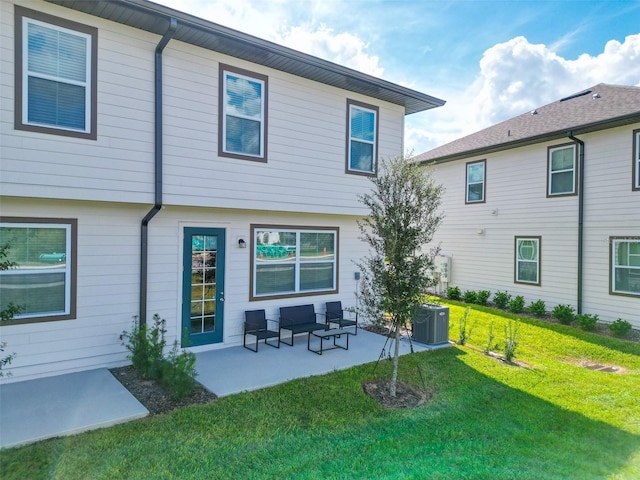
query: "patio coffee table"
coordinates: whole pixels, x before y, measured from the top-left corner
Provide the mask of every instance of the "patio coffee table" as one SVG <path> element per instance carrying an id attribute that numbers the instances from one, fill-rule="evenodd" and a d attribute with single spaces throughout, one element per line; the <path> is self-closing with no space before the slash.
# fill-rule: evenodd
<path id="1" fill-rule="evenodd" d="M 318 330 L 309 332 L 308 341 L 308 350 L 319 355 L 322 355 L 323 351 L 338 348 L 348 350 L 349 346 L 349 337 L 351 333 L 342 329 L 331 329 L 327 330 Z M 311 347 L 311 336 L 318 338 L 320 343 L 320 349 L 315 349 Z M 341 336 L 346 336 L 346 341 L 343 346 L 336 342 L 336 339 L 343 337 Z M 324 340 L 333 339 L 333 343 L 328 347 L 324 347 Z"/>

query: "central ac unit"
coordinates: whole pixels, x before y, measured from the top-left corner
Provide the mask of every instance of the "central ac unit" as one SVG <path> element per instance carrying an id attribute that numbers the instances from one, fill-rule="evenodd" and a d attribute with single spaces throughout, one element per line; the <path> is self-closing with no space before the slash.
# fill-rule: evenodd
<path id="1" fill-rule="evenodd" d="M 424 304 L 420 306 L 413 315 L 412 324 L 412 337 L 415 341 L 430 345 L 436 345 L 447 344 L 449 341 L 449 308 L 437 305 Z"/>

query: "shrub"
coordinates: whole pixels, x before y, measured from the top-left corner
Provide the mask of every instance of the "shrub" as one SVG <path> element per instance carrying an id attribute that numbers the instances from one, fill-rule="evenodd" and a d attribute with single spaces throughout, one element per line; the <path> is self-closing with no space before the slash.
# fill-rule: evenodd
<path id="1" fill-rule="evenodd" d="M 576 322 L 580 328 L 586 331 L 591 331 L 595 330 L 597 323 L 599 319 L 598 315 L 584 314 L 577 314 L 576 317 Z"/>
<path id="2" fill-rule="evenodd" d="M 552 316 L 562 323 L 568 325 L 572 323 L 575 319 L 575 312 L 574 308 L 568 305 L 560 304 L 556 305 L 552 311 Z"/>
<path id="3" fill-rule="evenodd" d="M 506 339 L 504 351 L 504 357 L 507 362 L 511 362 L 515 356 L 515 354 L 518 344 L 519 322 L 510 319 L 508 323 L 505 327 L 505 339 Z"/>
<path id="4" fill-rule="evenodd" d="M 464 314 L 460 317 L 459 322 L 459 332 L 458 345 L 465 345 L 466 341 L 470 336 L 471 332 L 471 328 L 467 329 L 468 322 L 470 311 L 470 307 L 466 307 Z"/>
<path id="5" fill-rule="evenodd" d="M 130 358 L 134 367 L 144 379 L 160 379 L 162 374 L 163 364 L 163 352 L 166 342 L 164 336 L 166 332 L 164 319 L 160 319 L 159 314 L 154 314 L 154 324 L 150 329 L 147 323 L 138 327 L 137 317 L 134 317 L 134 324 L 131 332 L 123 332 L 121 336 L 124 345 L 130 352 L 129 358 Z"/>
<path id="6" fill-rule="evenodd" d="M 162 375 L 161 381 L 171 393 L 174 399 L 178 400 L 190 394 L 197 385 L 195 378 L 197 374 L 195 367 L 196 358 L 194 353 L 185 351 L 178 353 L 178 344 L 176 340 L 171 351 L 163 362 Z"/>
<path id="7" fill-rule="evenodd" d="M 494 295 L 494 297 L 493 302 L 496 307 L 501 309 L 505 309 L 509 303 L 511 299 L 511 295 L 506 292 L 497 291 Z"/>
<path id="8" fill-rule="evenodd" d="M 611 332 L 616 335 L 622 337 L 626 337 L 629 333 L 632 327 L 632 325 L 628 321 L 621 319 L 623 318 L 618 318 L 617 320 L 611 323 L 608 327 Z"/>
<path id="9" fill-rule="evenodd" d="M 476 299 L 476 303 L 479 305 L 486 306 L 488 302 L 488 300 L 491 294 L 491 292 L 487 290 L 479 290 L 481 291 L 477 292 Z"/>
<path id="10" fill-rule="evenodd" d="M 546 309 L 545 302 L 540 299 L 534 302 L 533 302 L 528 306 L 527 310 L 532 314 L 537 317 L 544 317 L 546 314 Z"/>
<path id="11" fill-rule="evenodd" d="M 13 353 L 0 357 L 0 377 L 3 377 L 6 373 L 2 371 L 2 368 L 10 364 L 15 357 L 15 353 Z M 6 342 L 0 342 L 0 353 L 4 352 L 7 345 Z M 7 377 L 11 377 L 11 372 L 6 372 Z"/>
<path id="12" fill-rule="evenodd" d="M 484 353 L 487 354 L 490 352 L 493 345 L 494 335 L 493 331 L 494 325 L 494 321 L 492 320 L 489 327 L 487 344 L 486 344 L 484 349 Z"/>
<path id="13" fill-rule="evenodd" d="M 131 332 L 123 332 L 121 336 L 124 345 L 130 352 L 129 356 L 134 367 L 142 378 L 157 380 L 168 389 L 175 399 L 179 399 L 189 394 L 196 386 L 195 354 L 185 351 L 178 353 L 179 348 L 176 340 L 173 344 L 173 348 L 165 359 L 163 351 L 166 345 L 165 335 L 166 331 L 165 327 L 166 321 L 157 314 L 153 316 L 154 324 L 150 329 L 146 324 L 139 327 L 136 316 Z"/>
<path id="14" fill-rule="evenodd" d="M 477 299 L 477 295 L 475 291 L 470 290 L 466 291 L 465 290 L 463 297 L 463 301 L 466 303 L 476 303 Z"/>
<path id="15" fill-rule="evenodd" d="M 519 313 L 523 312 L 525 304 L 525 301 L 523 296 L 518 296 L 513 299 L 509 301 L 508 307 L 510 312 L 515 313 Z"/>
<path id="16" fill-rule="evenodd" d="M 456 287 L 451 287 L 447 288 L 447 298 L 453 300 L 460 300 L 461 296 L 461 292 L 459 287 L 455 286 Z"/>

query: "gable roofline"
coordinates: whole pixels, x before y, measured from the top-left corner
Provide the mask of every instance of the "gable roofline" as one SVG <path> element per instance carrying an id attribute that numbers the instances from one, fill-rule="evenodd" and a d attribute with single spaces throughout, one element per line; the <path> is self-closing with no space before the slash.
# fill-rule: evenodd
<path id="1" fill-rule="evenodd" d="M 568 134 L 579 135 L 640 122 L 640 91 L 638 87 L 600 84 L 580 92 L 474 133 L 416 156 L 414 160 L 422 164 L 441 163 L 474 157 L 562 138 L 566 138 Z"/>
<path id="2" fill-rule="evenodd" d="M 146 0 L 45 0 L 48 2 L 156 34 L 161 36 L 166 32 L 172 17 L 177 20 L 178 26 L 173 39 L 308 79 L 404 107 L 406 115 L 423 111 L 444 105 L 445 101 L 431 96 L 313 56 L 274 43 Z"/>

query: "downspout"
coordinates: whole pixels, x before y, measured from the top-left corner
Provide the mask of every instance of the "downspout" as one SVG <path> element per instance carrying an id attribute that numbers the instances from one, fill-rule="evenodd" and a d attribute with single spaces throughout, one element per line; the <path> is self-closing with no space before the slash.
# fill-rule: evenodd
<path id="1" fill-rule="evenodd" d="M 155 147 L 155 198 L 154 205 L 142 220 L 141 225 L 140 278 L 139 326 L 146 325 L 148 270 L 148 225 L 151 220 L 162 209 L 162 176 L 163 157 L 162 150 L 163 139 L 162 120 L 162 52 L 175 33 L 177 26 L 177 20 L 171 17 L 169 27 L 156 47 L 155 52 L 155 135 L 154 143 Z"/>
<path id="2" fill-rule="evenodd" d="M 582 314 L 582 308 L 583 276 L 583 234 L 584 212 L 584 157 L 585 145 L 583 141 L 573 136 L 573 132 L 569 131 L 567 137 L 578 144 L 579 144 L 579 158 L 578 173 L 579 179 L 578 204 L 578 248 L 577 271 L 577 314 Z"/>

